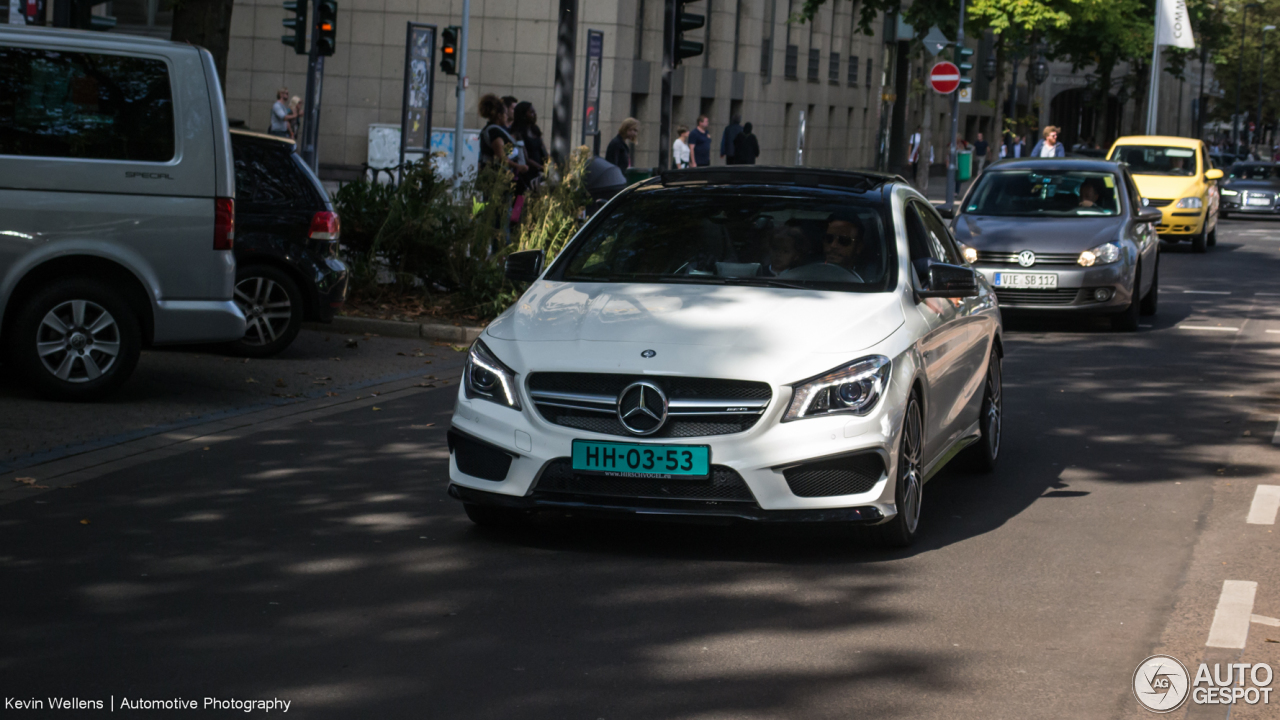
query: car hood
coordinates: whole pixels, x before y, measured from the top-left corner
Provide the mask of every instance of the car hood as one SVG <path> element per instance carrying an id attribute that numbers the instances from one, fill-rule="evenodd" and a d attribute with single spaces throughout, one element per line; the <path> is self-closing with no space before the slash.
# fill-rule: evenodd
<path id="1" fill-rule="evenodd" d="M 570 371 L 631 372 L 773 379 L 778 373 L 819 372 L 842 362 L 827 355 L 848 355 L 877 345 L 905 323 L 901 300 L 896 293 L 851 293 L 734 286 L 602 283 L 539 281 L 510 309 L 488 326 L 485 335 L 504 342 L 503 349 L 493 348 L 500 358 L 519 367 Z M 655 350 L 652 358 L 641 358 L 645 350 Z"/>
<path id="2" fill-rule="evenodd" d="M 1120 226 L 1124 221 L 1124 216 L 1094 217 L 1019 217 L 966 215 L 960 216 L 956 223 L 955 232 L 957 241 L 984 252 L 1018 252 L 1028 250 L 1039 253 L 1072 253 L 1081 252 L 1114 239 Z"/>
<path id="3" fill-rule="evenodd" d="M 1191 196 L 1198 196 L 1202 193 L 1198 186 L 1198 179 L 1194 176 L 1146 175 L 1133 174 L 1134 180 L 1142 197 L 1160 199 L 1178 199 Z"/>

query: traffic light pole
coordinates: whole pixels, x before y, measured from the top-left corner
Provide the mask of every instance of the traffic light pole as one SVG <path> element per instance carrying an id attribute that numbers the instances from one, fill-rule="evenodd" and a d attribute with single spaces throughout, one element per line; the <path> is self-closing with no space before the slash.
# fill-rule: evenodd
<path id="1" fill-rule="evenodd" d="M 956 191 L 956 179 L 958 171 L 957 163 L 958 157 L 957 144 L 959 121 L 958 115 L 959 95 L 963 82 L 951 95 L 951 118 L 950 145 L 946 179 L 946 207 L 951 210 L 954 206 Z M 959 21 L 956 41 L 957 57 L 959 61 L 959 49 L 964 47 L 964 28 L 965 0 L 960 0 L 959 13 Z"/>
<path id="2" fill-rule="evenodd" d="M 659 170 L 665 170 L 670 168 L 672 143 L 671 136 L 672 83 L 675 59 L 674 49 L 676 13 L 678 6 L 677 0 L 665 0 L 664 7 L 662 66 L 661 85 L 659 145 Z"/>
<path id="3" fill-rule="evenodd" d="M 312 17 L 309 39 L 309 56 L 306 95 L 304 108 L 305 118 L 302 129 L 302 146 L 300 152 L 302 158 L 312 171 L 318 174 L 318 140 L 324 64 L 324 56 L 320 54 L 318 45 L 320 36 L 319 25 L 320 11 L 319 7 L 321 0 L 313 0 Z"/>
<path id="4" fill-rule="evenodd" d="M 470 1 L 463 0 L 462 21 L 459 42 L 459 49 L 456 67 L 457 77 L 456 100 L 456 115 L 453 154 L 453 175 L 455 190 L 460 186 L 462 178 L 462 157 L 465 146 L 464 131 L 464 126 L 466 103 L 466 87 Z"/>

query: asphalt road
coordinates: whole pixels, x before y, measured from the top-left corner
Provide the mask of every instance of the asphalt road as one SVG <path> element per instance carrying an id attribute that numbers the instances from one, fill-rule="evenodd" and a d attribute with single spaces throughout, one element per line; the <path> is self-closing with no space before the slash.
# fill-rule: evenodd
<path id="1" fill-rule="evenodd" d="M 19 488 L 0 500 L 0 698 L 288 699 L 291 713 L 313 718 L 698 718 L 1147 718 L 1131 694 L 1133 670 L 1149 654 L 1170 653 L 1192 668 L 1202 659 L 1280 664 L 1280 627 L 1248 622 L 1242 649 L 1206 647 L 1225 580 L 1257 583 L 1251 614 L 1280 618 L 1280 527 L 1246 522 L 1258 484 L 1280 485 L 1280 374 L 1280 223 L 1232 221 L 1206 256 L 1175 246 L 1162 253 L 1160 314 L 1137 334 L 1114 334 L 1103 321 L 1008 320 L 1005 457 L 990 477 L 945 471 L 926 487 L 922 541 L 907 552 L 868 550 L 836 531 L 557 521 L 510 533 L 480 530 L 446 494 L 445 438 L 456 380 L 431 388 L 404 384 L 347 404 L 310 403 L 240 427 L 196 427 L 161 450 L 24 470 L 50 490 Z M 1280 697 L 1270 707 L 1235 707 L 1232 719 L 1278 718 Z M 1178 711 L 1173 717 L 1227 717 L 1219 707 Z"/>

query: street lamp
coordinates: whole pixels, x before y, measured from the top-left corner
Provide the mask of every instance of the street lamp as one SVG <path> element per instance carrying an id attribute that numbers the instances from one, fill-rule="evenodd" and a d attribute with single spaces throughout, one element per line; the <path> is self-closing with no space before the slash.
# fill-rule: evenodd
<path id="1" fill-rule="evenodd" d="M 1248 10 L 1261 8 L 1259 3 L 1253 2 L 1245 5 L 1243 10 L 1241 34 L 1240 57 L 1238 62 L 1237 85 L 1235 112 L 1232 125 L 1234 150 L 1238 151 L 1240 136 L 1239 127 L 1241 112 L 1241 96 L 1245 33 L 1247 26 Z"/>
<path id="2" fill-rule="evenodd" d="M 1276 25 L 1268 25 L 1261 29 L 1261 46 L 1258 79 L 1258 109 L 1256 123 L 1259 136 L 1261 138 L 1263 131 L 1262 118 L 1263 88 L 1263 70 L 1265 63 L 1266 41 L 1266 33 L 1276 29 Z M 1250 136 L 1250 144 L 1252 144 L 1253 139 L 1251 131 Z"/>

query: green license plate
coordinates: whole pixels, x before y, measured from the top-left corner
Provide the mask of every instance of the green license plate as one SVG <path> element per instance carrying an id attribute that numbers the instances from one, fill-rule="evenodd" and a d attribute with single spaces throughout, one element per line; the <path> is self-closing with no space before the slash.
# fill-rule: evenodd
<path id="1" fill-rule="evenodd" d="M 621 476 L 677 477 L 693 479 L 710 477 L 710 446 L 664 445 L 650 445 L 574 440 L 572 444 L 572 468 L 576 471 Z"/>

